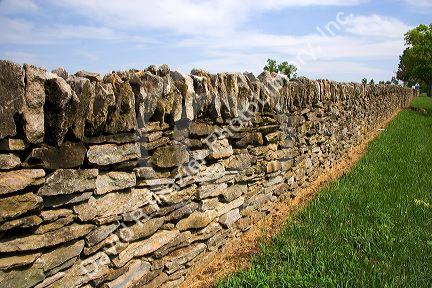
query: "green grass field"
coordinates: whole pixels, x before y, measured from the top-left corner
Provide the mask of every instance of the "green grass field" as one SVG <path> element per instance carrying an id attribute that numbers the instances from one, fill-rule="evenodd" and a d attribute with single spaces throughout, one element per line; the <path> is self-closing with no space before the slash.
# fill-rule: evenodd
<path id="1" fill-rule="evenodd" d="M 381 135 L 369 146 L 365 155 L 351 172 L 320 192 L 314 200 L 301 212 L 289 219 L 281 233 L 273 238 L 270 243 L 261 247 L 261 253 L 253 258 L 251 268 L 245 271 L 240 271 L 218 283 L 218 287 L 428 287 L 432 287 L 432 98 L 420 97 L 413 100 L 413 107 L 426 109 L 420 112 L 407 109 L 400 113 Z"/>

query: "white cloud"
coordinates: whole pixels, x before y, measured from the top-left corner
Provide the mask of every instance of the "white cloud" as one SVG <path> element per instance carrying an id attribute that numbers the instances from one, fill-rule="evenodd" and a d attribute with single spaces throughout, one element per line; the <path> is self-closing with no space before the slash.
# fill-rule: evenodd
<path id="1" fill-rule="evenodd" d="M 0 12 L 4 14 L 26 12 L 35 12 L 39 10 L 38 6 L 34 1 L 30 0 L 0 0 Z"/>
<path id="2" fill-rule="evenodd" d="M 411 29 L 409 26 L 397 19 L 383 16 L 374 14 L 376 15 L 362 16 L 356 16 L 349 18 L 348 22 L 346 25 L 346 31 L 356 35 L 367 36 L 372 36 L 394 38 L 401 38 L 407 31 Z"/>
<path id="3" fill-rule="evenodd" d="M 307 0 L 303 1 L 293 0 L 251 0 L 246 2 L 239 0 L 221 0 L 217 1 L 209 0 L 196 1 L 192 0 L 167 0 L 151 1 L 129 0 L 125 1 L 111 0 L 57 0 L 51 2 L 73 10 L 79 14 L 89 16 L 107 26 L 119 28 L 129 27 L 149 29 L 166 29 L 179 33 L 196 35 L 222 33 L 233 30 L 249 18 L 252 13 L 261 13 L 266 11 L 298 6 L 343 6 L 359 4 L 362 0 Z"/>
<path id="4" fill-rule="evenodd" d="M 402 0 L 402 2 L 404 2 L 410 6 L 415 7 L 413 8 L 424 9 L 432 9 L 432 1 L 430 0 Z"/>
<path id="5" fill-rule="evenodd" d="M 50 44 L 59 43 L 60 41 L 78 39 L 104 40 L 119 41 L 117 42 L 126 41 L 145 43 L 153 43 L 156 41 L 140 36 L 131 36 L 125 33 L 117 31 L 108 27 L 97 26 L 71 25 L 52 25 L 48 26 L 44 25 L 38 25 L 32 22 L 25 20 L 6 17 L 0 15 L 0 43 L 36 45 L 43 44 Z"/>

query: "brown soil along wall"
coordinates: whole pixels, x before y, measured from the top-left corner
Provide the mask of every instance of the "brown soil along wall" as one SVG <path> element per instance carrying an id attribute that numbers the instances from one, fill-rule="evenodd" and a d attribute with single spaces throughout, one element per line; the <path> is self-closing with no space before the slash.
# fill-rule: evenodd
<path id="1" fill-rule="evenodd" d="M 83 71 L 69 76 L 65 70 L 58 69 L 50 73 L 43 69 L 29 65 L 20 66 L 6 61 L 0 61 L 0 287 L 176 287 L 205 260 L 215 255 L 231 240 L 237 238 L 270 212 L 275 202 L 293 198 L 357 145 L 367 139 L 398 110 L 407 106 L 416 92 L 399 86 L 340 83 L 324 80 L 312 81 L 304 78 L 289 80 L 283 76 L 264 73 L 257 77 L 250 74 L 230 73 L 210 74 L 202 70 L 193 70 L 189 76 L 173 71 L 166 66 L 112 73 L 104 76 Z"/>

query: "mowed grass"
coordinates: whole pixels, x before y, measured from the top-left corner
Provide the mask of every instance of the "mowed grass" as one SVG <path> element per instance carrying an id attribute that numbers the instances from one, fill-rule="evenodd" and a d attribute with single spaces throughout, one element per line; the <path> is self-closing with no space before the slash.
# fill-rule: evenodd
<path id="1" fill-rule="evenodd" d="M 270 243 L 262 245 L 260 254 L 253 258 L 251 269 L 240 271 L 218 283 L 218 287 L 428 287 L 432 287 L 432 98 L 419 97 L 413 100 L 412 106 L 424 109 L 422 113 L 407 109 L 401 112 L 376 141 L 370 144 L 365 155 L 351 172 L 320 192 L 310 204 L 289 220 L 280 234 L 274 237 Z"/>

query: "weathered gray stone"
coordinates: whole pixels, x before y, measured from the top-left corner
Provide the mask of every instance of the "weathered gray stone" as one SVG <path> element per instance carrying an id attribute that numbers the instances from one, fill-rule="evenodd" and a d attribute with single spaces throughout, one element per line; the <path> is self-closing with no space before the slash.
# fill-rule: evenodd
<path id="1" fill-rule="evenodd" d="M 96 179 L 98 175 L 98 169 L 85 169 L 81 170 L 63 169 L 59 169 L 52 174 L 47 177 L 45 185 L 40 188 L 37 193 L 42 196 L 49 196 L 70 194 L 92 190 L 96 189 Z"/>
<path id="2" fill-rule="evenodd" d="M 189 135 L 202 137 L 207 136 L 215 132 L 217 129 L 213 126 L 207 123 L 199 122 L 191 122 L 189 126 L 189 133 L 191 134 Z"/>
<path id="3" fill-rule="evenodd" d="M 144 286 L 140 285 L 141 286 L 135 286 L 132 288 L 158 288 L 164 283 L 168 280 L 168 278 L 167 274 L 159 271 L 156 272 L 159 272 L 159 275 L 145 285 Z"/>
<path id="4" fill-rule="evenodd" d="M 255 159 L 249 154 L 236 154 L 238 155 L 234 155 L 229 158 L 224 160 L 223 164 L 227 170 L 237 170 L 241 171 L 251 167 L 252 163 Z"/>
<path id="5" fill-rule="evenodd" d="M 228 139 L 220 139 L 222 140 L 217 140 L 211 143 L 209 148 L 210 152 L 209 158 L 214 159 L 221 159 L 230 157 L 233 153 L 233 149 L 231 145 L 229 144 Z"/>
<path id="6" fill-rule="evenodd" d="M 135 96 L 131 86 L 128 81 L 123 81 L 117 74 L 113 73 L 104 77 L 104 82 L 111 84 L 114 90 L 115 100 L 115 108 L 113 111 L 109 111 L 107 120 L 105 128 L 105 132 L 109 134 L 114 134 L 124 132 L 129 132 L 134 131 L 137 127 L 137 119 L 135 111 Z"/>
<path id="7" fill-rule="evenodd" d="M 247 189 L 247 185 L 240 185 L 236 184 L 229 187 L 222 192 L 222 194 L 221 194 L 225 202 L 230 202 L 238 198 L 242 195 L 247 193 L 248 187 Z"/>
<path id="8" fill-rule="evenodd" d="M 245 203 L 245 198 L 246 197 L 242 196 L 233 201 L 222 206 L 217 210 L 217 216 L 222 216 L 222 215 L 227 213 L 230 211 L 240 207 L 241 206 Z"/>
<path id="9" fill-rule="evenodd" d="M 43 271 L 40 267 L 34 265 L 29 268 L 22 270 L 12 270 L 8 272 L 0 271 L 0 282 L 2 288 L 30 288 L 43 281 L 45 278 Z"/>
<path id="10" fill-rule="evenodd" d="M 231 225 L 241 218 L 241 216 L 239 212 L 239 209 L 235 209 L 231 211 L 221 216 L 220 215 L 219 222 L 220 224 L 227 228 L 231 227 Z"/>
<path id="11" fill-rule="evenodd" d="M 21 161 L 19 157 L 13 154 L 0 154 L 0 170 L 10 170 L 18 167 L 21 165 Z"/>
<path id="12" fill-rule="evenodd" d="M 4 221 L 10 219 L 18 217 L 28 212 L 42 207 L 42 198 L 37 196 L 32 193 L 27 193 L 25 194 L 12 196 L 10 197 L 5 197 L 0 199 L 0 221 Z"/>
<path id="13" fill-rule="evenodd" d="M 164 223 L 164 218 L 155 218 L 147 220 L 141 221 L 131 226 L 123 228 L 119 230 L 119 235 L 122 240 L 126 242 L 131 242 L 140 239 L 148 237 L 154 234 Z"/>
<path id="14" fill-rule="evenodd" d="M 104 166 L 107 165 L 119 163 L 139 158 L 141 156 L 138 142 L 129 144 L 118 145 L 114 144 L 110 144 L 91 146 L 88 151 L 87 154 L 90 163 Z"/>
<path id="15" fill-rule="evenodd" d="M 157 258 L 161 258 L 174 250 L 175 250 L 182 247 L 187 246 L 190 244 L 190 240 L 192 236 L 192 234 L 189 230 L 184 232 L 180 233 L 175 239 L 161 248 L 154 252 L 155 257 Z"/>
<path id="16" fill-rule="evenodd" d="M 139 281 L 143 277 L 150 272 L 151 264 L 147 262 L 143 262 L 140 260 L 134 260 L 125 272 L 119 277 L 113 281 L 104 284 L 104 287 L 111 288 L 116 288 L 120 287 L 127 288 L 131 287 Z"/>
<path id="17" fill-rule="evenodd" d="M 97 279 L 106 275 L 110 272 L 109 265 L 110 261 L 109 257 L 105 253 L 101 252 L 86 259 L 78 261 L 70 268 L 63 273 L 65 273 L 64 277 L 53 283 L 50 287 L 54 288 L 73 287 L 80 287 L 85 284 L 93 280 Z"/>
<path id="18" fill-rule="evenodd" d="M 108 193 L 113 191 L 122 190 L 136 186 L 136 178 L 135 173 L 119 172 L 108 172 L 106 173 L 100 173 L 97 178 L 96 183 L 96 189 L 95 194 L 100 195 Z"/>
<path id="19" fill-rule="evenodd" d="M 86 124 L 85 131 L 86 136 L 91 136 L 100 135 L 105 129 L 106 124 L 108 115 L 111 111 L 115 109 L 115 99 L 113 87 L 111 84 L 106 84 L 97 82 L 94 83 L 95 87 L 95 94 L 94 99 L 91 105 L 88 117 L 88 123 Z"/>
<path id="20" fill-rule="evenodd" d="M 189 75 L 185 75 L 179 72 L 175 71 L 170 73 L 171 78 L 174 80 L 175 85 L 180 92 L 184 100 L 184 114 L 186 118 L 190 120 L 194 120 L 195 116 L 194 106 L 195 98 L 195 94 L 193 80 Z"/>
<path id="21" fill-rule="evenodd" d="M 105 239 L 109 236 L 119 227 L 119 223 L 112 223 L 112 224 L 100 226 L 95 229 L 86 236 L 85 239 L 88 246 L 93 246 L 99 243 Z"/>
<path id="22" fill-rule="evenodd" d="M 259 146 L 264 144 L 263 137 L 262 139 L 262 134 L 258 132 L 255 132 L 251 133 L 246 133 L 244 137 L 240 140 L 235 143 L 235 147 L 236 146 L 241 148 L 249 146 L 247 145 Z"/>
<path id="23" fill-rule="evenodd" d="M 196 193 L 197 189 L 196 185 L 191 185 L 190 187 L 183 189 L 179 190 L 173 189 L 169 189 L 168 192 L 161 195 L 158 195 L 160 200 L 164 203 L 170 205 L 187 201 L 193 197 Z"/>
<path id="24" fill-rule="evenodd" d="M 64 218 L 71 215 L 73 212 L 72 210 L 66 209 L 60 209 L 56 210 L 47 210 L 41 211 L 40 216 L 43 220 L 48 222 L 53 221 L 54 221 L 60 218 Z"/>
<path id="25" fill-rule="evenodd" d="M 226 172 L 225 168 L 222 164 L 218 163 L 216 163 L 206 167 L 205 171 L 201 171 L 196 175 L 194 176 L 197 182 L 199 182 L 199 183 L 212 181 L 220 178 L 224 176 Z"/>
<path id="26" fill-rule="evenodd" d="M 15 136 L 17 131 L 15 123 L 15 116 L 21 113 L 24 96 L 24 75 L 21 67 L 15 63 L 3 60 L 0 60 L 0 139 L 11 136 Z"/>
<path id="27" fill-rule="evenodd" d="M 88 200 L 93 194 L 93 192 L 85 192 L 83 193 L 79 193 L 64 195 L 59 195 L 48 197 L 44 197 L 44 201 L 43 204 L 45 208 L 55 208 L 71 204 L 79 203 Z"/>
<path id="28" fill-rule="evenodd" d="M 35 186 L 43 184 L 44 182 L 45 171 L 41 169 L 23 169 L 19 170 L 4 172 L 0 172 L 0 195 L 6 194 L 20 190 L 21 190 L 29 186 Z"/>
<path id="29" fill-rule="evenodd" d="M 159 287 L 162 288 L 172 288 L 179 287 L 181 283 L 182 284 L 185 280 L 185 277 L 183 276 L 179 278 L 174 280 L 169 281 L 165 283 L 161 286 Z"/>
<path id="30" fill-rule="evenodd" d="M 217 222 L 213 222 L 209 224 L 209 225 L 193 234 L 192 238 L 190 240 L 189 238 L 189 243 L 197 242 L 201 242 L 205 240 L 207 240 L 213 236 L 218 232 L 222 230 L 222 226 Z"/>
<path id="31" fill-rule="evenodd" d="M 211 198 L 202 200 L 201 206 L 200 210 L 202 211 L 211 210 L 216 210 L 220 208 L 224 204 L 219 201 L 219 198 L 215 197 L 216 198 Z"/>
<path id="32" fill-rule="evenodd" d="M 75 206 L 74 211 L 82 221 L 88 221 L 98 217 L 103 218 L 115 215 L 118 215 L 133 211 L 149 203 L 151 199 L 151 194 L 149 190 L 145 189 L 132 189 L 132 191 L 127 193 L 110 193 L 97 198 L 91 197 L 88 202 Z M 116 206 L 111 204 L 116 203 Z"/>
<path id="33" fill-rule="evenodd" d="M 32 150 L 32 151 L 26 160 L 26 165 L 34 167 L 39 167 L 47 169 L 74 168 L 83 165 L 84 160 L 87 150 L 81 143 L 65 142 L 59 148 L 52 146 L 45 146 L 45 145 L 40 148 L 36 148 Z"/>
<path id="34" fill-rule="evenodd" d="M 73 76 L 67 78 L 67 82 L 75 93 L 79 101 L 77 105 L 75 121 L 74 122 L 72 132 L 77 139 L 83 140 L 85 135 L 85 125 L 91 121 L 92 117 L 94 100 L 95 96 L 95 85 L 85 78 Z"/>
<path id="35" fill-rule="evenodd" d="M 78 110 L 79 100 L 76 94 L 66 82 L 63 78 L 57 77 L 46 80 L 45 85 L 45 92 L 46 94 L 44 110 L 45 128 L 45 135 L 44 139 L 47 144 L 53 145 L 59 147 L 61 146 L 67 133 L 75 124 L 75 118 Z"/>
<path id="36" fill-rule="evenodd" d="M 34 234 L 45 234 L 45 233 L 59 229 L 73 222 L 76 218 L 76 216 L 74 215 L 69 215 L 71 216 L 66 216 L 68 217 L 58 219 L 50 223 L 44 224 L 38 227 L 34 232 Z"/>
<path id="37" fill-rule="evenodd" d="M 114 259 L 113 262 L 117 267 L 122 267 L 128 262 L 135 257 L 145 256 L 157 250 L 168 243 L 174 239 L 179 235 L 179 232 L 175 230 L 173 231 L 168 231 L 164 230 L 158 232 L 149 238 L 148 239 L 130 244 L 127 248 L 118 255 L 118 258 Z"/>
<path id="38" fill-rule="evenodd" d="M 101 75 L 97 73 L 90 72 L 82 70 L 75 73 L 75 76 L 80 77 L 82 77 L 88 79 L 93 82 L 102 82 L 103 79 Z"/>
<path id="39" fill-rule="evenodd" d="M 42 235 L 32 235 L 20 238 L 12 239 L 2 239 L 0 242 L 0 252 L 12 252 L 25 251 L 36 250 L 41 248 L 54 246 L 63 243 L 79 238 L 89 233 L 96 226 L 87 224 L 85 225 L 74 224 Z"/>
<path id="40" fill-rule="evenodd" d="M 159 172 L 155 171 L 152 167 L 139 167 L 134 169 L 136 176 L 137 179 L 149 179 L 147 180 L 154 179 L 166 178 L 170 177 L 170 173 L 168 172 Z"/>
<path id="41" fill-rule="evenodd" d="M 46 279 L 37 285 L 33 287 L 35 288 L 45 288 L 50 286 L 50 285 L 63 277 L 64 277 L 65 273 L 64 272 L 60 272 L 50 277 L 44 278 Z M 91 288 L 89 287 L 84 287 L 87 288 Z"/>
<path id="42" fill-rule="evenodd" d="M 121 242 L 119 238 L 116 234 L 112 234 L 106 238 L 93 246 L 87 247 L 84 248 L 84 252 L 83 252 L 85 256 L 91 255 L 103 249 L 105 253 L 110 256 L 115 256 L 117 255 L 127 247 L 130 244 Z"/>
<path id="43" fill-rule="evenodd" d="M 176 145 L 161 147 L 156 150 L 150 160 L 152 164 L 158 167 L 163 168 L 170 168 L 174 167 L 179 166 L 189 161 L 189 154 L 184 146 Z"/>
<path id="44" fill-rule="evenodd" d="M 25 94 L 25 99 L 23 108 L 24 130 L 26 138 L 30 143 L 38 144 L 43 143 L 45 122 L 44 115 L 44 108 L 46 96 L 45 89 L 45 82 L 50 77 L 45 70 L 31 65 L 24 65 L 26 79 Z"/>
<path id="45" fill-rule="evenodd" d="M 205 227 L 213 221 L 218 215 L 217 211 L 212 210 L 208 210 L 204 212 L 195 212 L 191 214 L 188 218 L 184 219 L 181 220 L 177 223 L 176 228 L 181 231 L 192 229 L 197 229 Z"/>
<path id="46" fill-rule="evenodd" d="M 16 219 L 6 222 L 0 224 L 0 231 L 4 231 L 16 228 L 25 228 L 32 227 L 38 225 L 42 223 L 42 219 L 37 216 L 33 215 L 31 216 L 24 217 L 22 218 Z"/>
<path id="47" fill-rule="evenodd" d="M 171 274 L 180 269 L 182 265 L 183 265 L 190 261 L 206 250 L 207 246 L 203 243 L 196 243 L 184 248 L 182 248 L 175 251 L 171 253 L 167 256 L 168 260 L 165 264 L 165 266 L 168 270 L 167 271 L 168 274 Z"/>
<path id="48" fill-rule="evenodd" d="M 198 197 L 199 199 L 203 199 L 212 197 L 216 197 L 222 194 L 224 190 L 228 189 L 227 188 L 227 184 L 225 183 L 221 183 L 223 184 L 211 184 L 202 186 L 198 188 Z"/>
<path id="49" fill-rule="evenodd" d="M 51 73 L 55 74 L 59 77 L 64 78 L 62 79 L 67 80 L 69 76 L 68 72 L 62 67 L 58 67 L 58 68 L 52 70 Z"/>
<path id="50" fill-rule="evenodd" d="M 179 208 L 170 213 L 167 217 L 166 215 L 166 221 L 171 221 L 176 220 L 182 218 L 191 214 L 199 208 L 199 204 L 194 202 L 192 202 L 185 205 L 183 205 Z"/>
<path id="51" fill-rule="evenodd" d="M 61 266 L 69 260 L 74 258 L 79 255 L 82 251 L 84 247 L 84 241 L 80 240 L 72 244 L 56 248 L 49 252 L 45 253 L 37 259 L 36 263 L 40 265 L 43 268 L 44 272 L 48 272 L 52 270 L 57 267 Z"/>
<path id="52" fill-rule="evenodd" d="M 3 258 L 0 258 L 0 270 L 7 270 L 13 268 L 24 266 L 31 264 L 38 258 L 40 257 L 41 253 L 33 253 L 35 254 L 17 255 L 7 256 Z"/>

